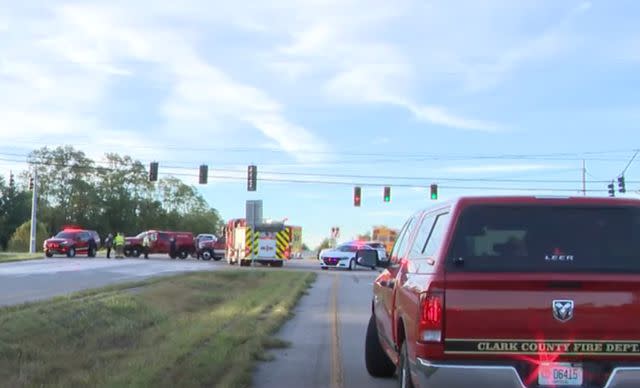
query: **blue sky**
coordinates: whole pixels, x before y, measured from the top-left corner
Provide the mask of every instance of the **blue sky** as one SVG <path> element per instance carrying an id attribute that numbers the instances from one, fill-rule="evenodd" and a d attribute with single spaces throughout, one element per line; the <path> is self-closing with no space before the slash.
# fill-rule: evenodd
<path id="1" fill-rule="evenodd" d="M 640 6 L 636 1 L 517 1 L 335 0 L 224 2 L 189 0 L 172 4 L 147 1 L 15 2 L 0 0 L 0 153 L 21 155 L 44 145 L 72 144 L 99 160 L 105 152 L 119 151 L 146 162 L 159 161 L 162 173 L 180 173 L 187 183 L 196 183 L 197 166 L 206 162 L 211 170 L 210 185 L 197 187 L 225 218 L 242 216 L 246 199 L 264 199 L 266 217 L 285 218 L 304 227 L 306 241 L 315 246 L 334 226 L 341 226 L 345 240 L 380 224 L 398 227 L 412 211 L 432 204 L 424 187 L 439 182 L 441 199 L 468 194 L 530 194 L 529 188 L 546 189 L 535 194 L 579 194 L 582 159 L 586 159 L 591 195 L 606 195 L 606 181 L 617 177 L 640 144 L 640 29 L 636 19 Z M 261 178 L 324 181 L 320 183 L 259 182 L 258 193 L 246 193 L 246 165 L 257 163 Z M 352 207 L 353 184 L 389 184 L 392 188 L 392 203 L 382 203 L 382 187 L 364 187 L 362 208 Z M 640 159 L 626 171 L 630 198 L 640 196 Z M 0 160 L 0 173 L 25 168 L 24 164 Z M 416 178 L 409 179 L 337 177 L 336 175 Z M 511 178 L 528 182 L 502 182 Z"/>

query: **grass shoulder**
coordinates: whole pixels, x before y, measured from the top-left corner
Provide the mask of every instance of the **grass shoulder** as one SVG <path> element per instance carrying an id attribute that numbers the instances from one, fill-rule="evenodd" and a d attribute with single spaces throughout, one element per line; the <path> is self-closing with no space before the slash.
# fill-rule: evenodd
<path id="1" fill-rule="evenodd" d="M 0 380 L 10 386 L 119 386 L 198 387 L 202 386 L 249 387 L 255 362 L 266 359 L 266 349 L 288 345 L 272 336 L 291 315 L 293 307 L 315 279 L 314 273 L 263 270 L 241 271 L 227 271 L 195 273 L 108 287 L 41 302 L 0 309 Z"/>
<path id="2" fill-rule="evenodd" d="M 0 252 L 0 263 L 14 262 L 21 261 L 25 261 L 43 259 L 45 255 L 41 252 L 32 254 L 30 253 L 8 252 Z"/>

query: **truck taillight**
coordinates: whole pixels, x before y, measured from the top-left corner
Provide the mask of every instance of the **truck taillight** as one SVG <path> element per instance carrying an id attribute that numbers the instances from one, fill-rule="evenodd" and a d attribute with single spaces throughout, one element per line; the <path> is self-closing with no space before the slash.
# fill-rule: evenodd
<path id="1" fill-rule="evenodd" d="M 418 337 L 421 342 L 433 343 L 436 342 L 438 343 L 442 341 L 442 337 L 444 314 L 444 295 L 440 292 L 428 292 L 421 295 L 421 312 Z"/>

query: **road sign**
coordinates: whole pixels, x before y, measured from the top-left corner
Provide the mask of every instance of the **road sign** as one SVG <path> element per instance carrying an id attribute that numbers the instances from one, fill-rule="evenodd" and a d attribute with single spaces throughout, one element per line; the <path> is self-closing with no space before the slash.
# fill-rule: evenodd
<path id="1" fill-rule="evenodd" d="M 263 219 L 263 200 L 248 200 L 246 203 L 246 219 L 248 225 L 254 225 L 261 224 Z"/>

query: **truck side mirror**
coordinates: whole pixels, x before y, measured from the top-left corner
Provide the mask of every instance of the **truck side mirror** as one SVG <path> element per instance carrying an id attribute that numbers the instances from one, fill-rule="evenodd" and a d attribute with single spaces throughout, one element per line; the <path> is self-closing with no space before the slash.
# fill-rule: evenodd
<path id="1" fill-rule="evenodd" d="M 356 261 L 359 265 L 367 267 L 375 268 L 378 264 L 378 258 L 377 251 L 373 250 L 358 250 L 356 253 Z"/>

